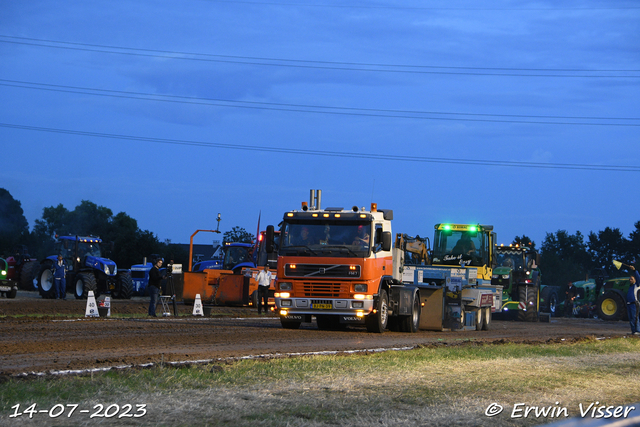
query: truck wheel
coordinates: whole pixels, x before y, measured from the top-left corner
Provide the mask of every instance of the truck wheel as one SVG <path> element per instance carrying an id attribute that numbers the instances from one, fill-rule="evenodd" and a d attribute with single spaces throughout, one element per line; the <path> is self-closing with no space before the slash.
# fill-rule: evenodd
<path id="1" fill-rule="evenodd" d="M 415 295 L 414 298 L 411 315 L 405 317 L 400 320 L 401 324 L 400 327 L 402 332 L 406 332 L 413 333 L 417 332 L 419 328 L 420 318 L 420 304 L 419 300 L 418 295 Z"/>
<path id="2" fill-rule="evenodd" d="M 89 291 L 93 291 L 95 297 L 98 298 L 99 294 L 95 277 L 90 273 L 81 273 L 76 276 L 74 294 L 77 299 L 87 299 Z"/>
<path id="3" fill-rule="evenodd" d="M 484 310 L 483 308 L 479 308 L 476 312 L 476 331 L 480 331 L 482 330 L 483 322 L 484 314 L 485 316 Z"/>
<path id="4" fill-rule="evenodd" d="M 618 293 L 611 291 L 607 291 L 598 298 L 596 305 L 596 309 L 599 317 L 604 320 L 611 321 L 616 321 L 622 318 L 624 309 L 626 308 L 622 297 Z"/>
<path id="5" fill-rule="evenodd" d="M 38 289 L 40 294 L 42 298 L 50 299 L 55 298 L 55 294 L 53 273 L 51 271 L 51 263 L 45 262 L 41 267 L 37 277 Z"/>
<path id="6" fill-rule="evenodd" d="M 118 274 L 116 278 L 116 285 L 114 290 L 112 293 L 113 298 L 118 299 L 131 299 L 133 292 L 133 282 L 131 278 L 128 274 Z"/>
<path id="7" fill-rule="evenodd" d="M 538 319 L 538 286 L 521 286 L 518 288 L 519 296 L 519 302 L 525 302 L 526 310 L 518 310 L 518 320 L 528 322 L 536 322 Z"/>
<path id="8" fill-rule="evenodd" d="M 388 320 L 388 299 L 386 290 L 381 290 L 381 291 L 375 313 L 372 313 L 367 316 L 365 320 L 366 328 L 368 332 L 383 333 L 387 326 Z"/>
<path id="9" fill-rule="evenodd" d="M 301 325 L 301 322 L 289 321 L 281 319 L 281 324 L 284 329 L 299 329 Z"/>
<path id="10" fill-rule="evenodd" d="M 490 329 L 492 312 L 491 314 L 491 307 L 487 307 L 481 310 L 484 310 L 482 322 L 482 330 L 488 331 Z"/>
<path id="11" fill-rule="evenodd" d="M 33 281 L 39 271 L 39 263 L 35 260 L 30 261 L 23 265 L 22 270 L 20 274 L 20 279 L 19 288 L 23 290 L 34 290 L 34 285 Z"/>

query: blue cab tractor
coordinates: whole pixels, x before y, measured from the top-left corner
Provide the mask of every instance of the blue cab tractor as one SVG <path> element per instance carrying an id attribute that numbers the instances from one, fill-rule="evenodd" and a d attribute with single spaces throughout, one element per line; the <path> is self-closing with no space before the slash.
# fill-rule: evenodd
<path id="1" fill-rule="evenodd" d="M 232 271 L 236 274 L 241 274 L 244 268 L 256 268 L 256 263 L 253 252 L 254 245 L 250 243 L 226 243 L 222 246 L 221 251 L 217 251 L 221 256 L 208 260 L 200 261 L 194 265 L 192 271 L 196 272 L 208 269 L 218 269 Z"/>
<path id="2" fill-rule="evenodd" d="M 118 271 L 115 261 L 102 257 L 100 246 L 102 242 L 100 238 L 92 236 L 57 236 L 56 247 L 56 255 L 51 255 L 42 261 L 40 271 L 36 278 L 38 291 L 43 298 L 54 298 L 55 294 L 52 267 L 57 260 L 57 254 L 61 254 L 67 264 L 66 287 L 67 291 L 72 291 L 77 299 L 86 299 L 90 290 L 96 297 L 101 294 L 110 294 L 113 298 L 122 299 L 130 299 L 133 291 L 133 283 L 128 270 Z"/>
<path id="3" fill-rule="evenodd" d="M 154 264 L 157 259 L 161 258 L 161 256 L 157 254 L 153 254 L 149 257 L 144 257 L 143 263 L 132 265 L 130 269 L 130 273 L 133 285 L 133 295 L 141 296 L 148 295 L 147 288 L 149 280 L 149 273 Z M 162 272 L 166 270 L 164 267 L 159 270 Z"/>

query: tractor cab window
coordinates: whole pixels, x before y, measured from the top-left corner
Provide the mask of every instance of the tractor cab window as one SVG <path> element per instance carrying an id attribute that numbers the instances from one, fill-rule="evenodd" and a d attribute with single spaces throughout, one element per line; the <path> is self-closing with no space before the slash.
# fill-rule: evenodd
<path id="1" fill-rule="evenodd" d="M 433 253 L 433 264 L 469 266 L 482 266 L 488 264 L 488 242 L 483 233 L 460 230 L 436 230 Z"/>
<path id="2" fill-rule="evenodd" d="M 293 220 L 283 223 L 280 236 L 280 255 L 286 255 L 330 257 L 365 257 L 369 255 L 373 240 L 371 223 L 367 221 L 347 220 Z"/>
<path id="3" fill-rule="evenodd" d="M 249 252 L 250 248 L 244 247 L 228 247 L 225 256 L 223 263 L 223 270 L 232 270 L 236 265 L 247 262 L 251 262 L 251 258 Z"/>
<path id="4" fill-rule="evenodd" d="M 101 257 L 101 253 L 99 244 L 94 242 L 95 243 L 83 242 L 79 242 L 78 247 L 78 254 L 81 258 L 86 256 Z"/>

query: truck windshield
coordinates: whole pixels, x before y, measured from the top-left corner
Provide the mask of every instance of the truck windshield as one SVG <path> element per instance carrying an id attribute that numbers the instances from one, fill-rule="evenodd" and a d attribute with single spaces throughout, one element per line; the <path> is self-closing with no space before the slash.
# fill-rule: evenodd
<path id="1" fill-rule="evenodd" d="M 435 237 L 433 255 L 433 263 L 444 265 L 479 266 L 488 265 L 487 258 L 488 253 L 483 233 L 477 232 L 442 230 L 436 230 Z"/>
<path id="2" fill-rule="evenodd" d="M 285 222 L 282 227 L 280 237 L 279 255 L 290 256 L 329 257 L 366 257 L 370 254 L 371 240 L 371 223 L 366 221 L 328 220 L 326 221 L 319 220 L 315 221 Z"/>

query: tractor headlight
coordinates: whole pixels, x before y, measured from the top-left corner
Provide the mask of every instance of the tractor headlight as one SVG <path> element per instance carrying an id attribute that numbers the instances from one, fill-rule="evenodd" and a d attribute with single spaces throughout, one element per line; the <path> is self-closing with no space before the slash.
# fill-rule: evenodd
<path id="1" fill-rule="evenodd" d="M 2 270 L 1 272 L 0 270 L 0 275 L 5 276 L 6 276 L 6 270 Z"/>
<path id="2" fill-rule="evenodd" d="M 509 279 L 509 275 L 507 274 L 501 276 L 503 277 L 501 278 L 505 279 Z"/>
<path id="3" fill-rule="evenodd" d="M 282 290 L 292 290 L 292 283 L 290 282 L 280 282 L 279 285 L 279 289 Z"/>
<path id="4" fill-rule="evenodd" d="M 107 265 L 105 263 L 103 266 L 103 270 L 106 275 L 109 275 L 109 270 Z"/>
<path id="5" fill-rule="evenodd" d="M 495 274 L 493 276 L 492 274 L 492 279 L 498 279 L 499 277 L 499 275 Z"/>
<path id="6" fill-rule="evenodd" d="M 113 274 L 117 274 L 117 266 L 114 266 Z"/>

